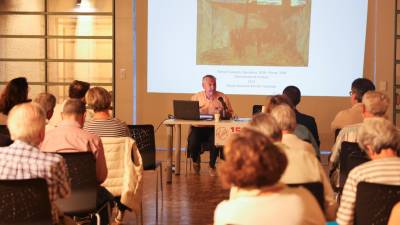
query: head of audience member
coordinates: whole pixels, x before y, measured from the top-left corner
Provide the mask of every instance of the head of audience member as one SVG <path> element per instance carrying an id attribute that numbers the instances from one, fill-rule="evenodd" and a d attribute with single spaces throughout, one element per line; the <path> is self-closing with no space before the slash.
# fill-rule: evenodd
<path id="1" fill-rule="evenodd" d="M 285 104 L 291 107 L 293 107 L 293 105 L 290 99 L 285 95 L 274 95 L 276 96 L 272 96 L 268 99 L 266 108 L 266 112 L 271 112 L 272 109 L 277 106 L 283 104 Z"/>
<path id="2" fill-rule="evenodd" d="M 79 123 L 80 127 L 83 127 L 85 120 L 85 115 L 86 111 L 85 104 L 82 100 L 78 99 L 72 99 L 69 99 L 65 102 L 61 116 L 63 121 L 74 121 Z"/>
<path id="3" fill-rule="evenodd" d="M 362 98 L 364 94 L 368 91 L 372 91 L 375 90 L 375 86 L 374 85 L 369 79 L 363 78 L 358 78 L 352 82 L 351 89 L 351 98 L 352 104 L 358 103 L 362 102 Z"/>
<path id="4" fill-rule="evenodd" d="M 268 137 L 273 141 L 276 142 L 280 142 L 282 138 L 282 132 L 276 121 L 272 116 L 272 115 L 265 113 L 257 113 L 257 114 L 253 116 L 252 120 L 250 122 L 250 127 L 262 133 Z"/>
<path id="5" fill-rule="evenodd" d="M 283 134 L 288 133 L 293 133 L 297 126 L 295 113 L 291 107 L 289 105 L 285 104 L 280 104 L 282 105 L 278 105 L 272 109 L 270 113 L 271 115 L 276 121 Z"/>
<path id="6" fill-rule="evenodd" d="M 228 142 L 224 149 L 225 153 L 225 160 L 220 168 L 221 179 L 225 187 L 229 187 L 234 186 L 245 189 L 259 189 L 275 185 L 279 181 L 287 166 L 287 159 L 284 153 L 266 136 L 260 132 L 250 128 L 244 128 L 241 132 L 234 135 Z"/>
<path id="7" fill-rule="evenodd" d="M 215 77 L 212 75 L 205 75 L 202 79 L 202 86 L 205 92 L 207 98 L 209 99 L 213 97 L 216 92 L 216 77 Z"/>
<path id="8" fill-rule="evenodd" d="M 377 91 L 369 91 L 364 94 L 362 99 L 363 107 L 363 114 L 364 118 L 375 117 L 385 117 L 385 115 L 389 106 L 390 102 L 389 97 L 385 94 L 381 92 Z"/>
<path id="9" fill-rule="evenodd" d="M 69 86 L 69 98 L 82 99 L 80 100 L 85 101 L 85 95 L 88 90 L 89 90 L 90 86 L 90 84 L 86 82 L 77 80 L 74 80 Z"/>
<path id="10" fill-rule="evenodd" d="M 364 121 L 361 126 L 358 133 L 358 143 L 362 149 L 364 149 L 372 160 L 380 158 L 391 157 L 397 156 L 397 153 L 400 148 L 400 136 L 399 132 L 395 126 L 389 121 L 383 118 L 375 117 Z"/>
<path id="11" fill-rule="evenodd" d="M 301 99 L 301 92 L 299 88 L 295 86 L 287 86 L 283 91 L 283 95 L 287 96 L 292 103 L 294 108 L 300 103 Z"/>
<path id="12" fill-rule="evenodd" d="M 54 112 L 54 108 L 56 104 L 56 98 L 53 94 L 49 93 L 40 93 L 34 100 L 34 102 L 38 103 L 44 110 L 46 114 L 46 117 L 49 121 L 53 115 Z"/>
<path id="13" fill-rule="evenodd" d="M 108 113 L 110 108 L 111 108 L 111 101 L 112 101 L 110 93 L 105 89 L 101 87 L 93 87 L 87 92 L 85 98 L 88 105 L 95 113 L 99 112 L 103 112 Z"/>
<path id="14" fill-rule="evenodd" d="M 6 115 L 8 115 L 9 111 L 16 105 L 22 103 L 29 102 L 28 97 L 28 83 L 25 77 L 17 77 L 19 78 L 15 78 L 8 82 L 0 98 L 0 112 Z"/>
<path id="15" fill-rule="evenodd" d="M 41 106 L 36 103 L 23 103 L 17 105 L 10 110 L 7 120 L 7 124 L 10 134 L 12 140 L 19 140 L 24 142 L 33 146 L 37 146 L 43 141 L 45 133 L 45 120 L 46 118 L 45 113 Z"/>

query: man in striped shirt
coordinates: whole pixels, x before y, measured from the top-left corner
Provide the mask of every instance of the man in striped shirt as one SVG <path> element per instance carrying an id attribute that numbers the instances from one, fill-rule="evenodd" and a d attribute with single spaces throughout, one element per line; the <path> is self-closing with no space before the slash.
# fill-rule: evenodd
<path id="1" fill-rule="evenodd" d="M 372 118 L 363 122 L 359 130 L 358 137 L 358 142 L 362 149 L 364 149 L 372 160 L 353 169 L 350 173 L 346 181 L 343 192 L 338 213 L 337 214 L 337 222 L 341 225 L 350 225 L 354 223 L 354 213 L 357 188 L 358 183 L 364 181 L 374 183 L 396 185 L 400 185 L 400 159 L 397 155 L 397 151 L 396 150 L 400 148 L 400 135 L 397 129 L 388 121 L 382 118 Z"/>

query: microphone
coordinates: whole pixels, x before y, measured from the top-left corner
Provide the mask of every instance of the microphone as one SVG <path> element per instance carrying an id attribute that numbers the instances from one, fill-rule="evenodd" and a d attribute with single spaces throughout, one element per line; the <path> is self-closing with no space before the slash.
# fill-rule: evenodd
<path id="1" fill-rule="evenodd" d="M 218 101 L 220 101 L 224 109 L 225 110 L 229 109 L 228 108 L 223 98 L 220 96 L 219 98 L 218 96 Z"/>

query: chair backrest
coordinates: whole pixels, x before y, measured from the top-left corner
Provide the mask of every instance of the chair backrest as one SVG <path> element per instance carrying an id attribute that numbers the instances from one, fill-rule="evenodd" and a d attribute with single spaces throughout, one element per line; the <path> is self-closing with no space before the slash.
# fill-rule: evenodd
<path id="1" fill-rule="evenodd" d="M 7 125 L 0 125 L 0 134 L 3 134 L 7 136 L 11 136 L 10 135 Z"/>
<path id="2" fill-rule="evenodd" d="M 36 179 L 16 180 L 0 180 L 0 225 L 6 225 L 30 225 L 34 224 L 39 225 L 51 225 L 52 223 L 51 207 L 50 203 L 47 183 L 45 179 L 37 178 Z"/>
<path id="3" fill-rule="evenodd" d="M 344 141 L 341 145 L 341 150 L 339 158 L 339 166 L 340 170 L 339 179 L 339 187 L 343 187 L 350 171 L 355 167 L 361 164 L 370 160 L 367 154 L 359 147 L 358 143 Z"/>
<path id="4" fill-rule="evenodd" d="M 258 113 L 262 112 L 262 106 L 264 105 L 253 105 L 252 110 L 252 115 L 254 115 Z"/>
<path id="5" fill-rule="evenodd" d="M 370 224 L 381 225 L 386 225 L 387 223 L 392 209 L 395 204 L 400 201 L 400 185 L 389 185 L 372 183 L 364 182 L 360 182 L 357 187 L 356 199 L 355 210 L 355 223 L 353 224 L 360 225 Z"/>
<path id="6" fill-rule="evenodd" d="M 324 210 L 324 193 L 323 186 L 321 182 L 310 182 L 308 183 L 289 184 L 288 185 L 288 186 L 293 187 L 298 187 L 300 186 L 305 188 L 309 191 L 310 191 L 317 201 L 323 212 Z"/>
<path id="7" fill-rule="evenodd" d="M 155 140 L 154 129 L 153 125 L 128 125 L 128 126 L 131 136 L 135 141 L 143 160 L 143 169 L 146 170 L 154 170 L 156 167 L 156 155 Z"/>
<path id="8" fill-rule="evenodd" d="M 58 153 L 63 157 L 66 162 L 68 168 L 69 176 L 71 180 L 71 186 L 72 190 L 77 189 L 88 188 L 92 188 L 97 186 L 96 175 L 96 164 L 95 159 L 92 152 L 67 152 L 65 153 Z"/>
<path id="9" fill-rule="evenodd" d="M 83 215 L 93 211 L 96 207 L 97 180 L 96 179 L 96 164 L 95 159 L 92 152 L 67 152 L 63 153 L 56 153 L 63 157 L 66 162 L 68 169 L 69 176 L 71 180 L 71 196 L 67 198 L 63 199 L 58 199 L 56 202 L 60 210 L 66 214 L 72 216 L 79 215 Z"/>
<path id="10" fill-rule="evenodd" d="M 334 141 L 336 141 L 336 139 L 341 130 L 342 129 L 339 128 L 335 129 L 334 134 Z"/>

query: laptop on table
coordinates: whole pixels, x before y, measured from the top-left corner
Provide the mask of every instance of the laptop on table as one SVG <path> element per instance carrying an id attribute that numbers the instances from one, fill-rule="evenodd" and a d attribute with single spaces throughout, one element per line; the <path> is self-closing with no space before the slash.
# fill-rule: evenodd
<path id="1" fill-rule="evenodd" d="M 205 114 L 206 115 L 200 115 L 199 105 L 199 101 L 179 100 L 174 100 L 173 103 L 174 117 L 175 119 L 192 120 L 211 120 L 213 119 L 213 115 L 209 115 Z"/>

